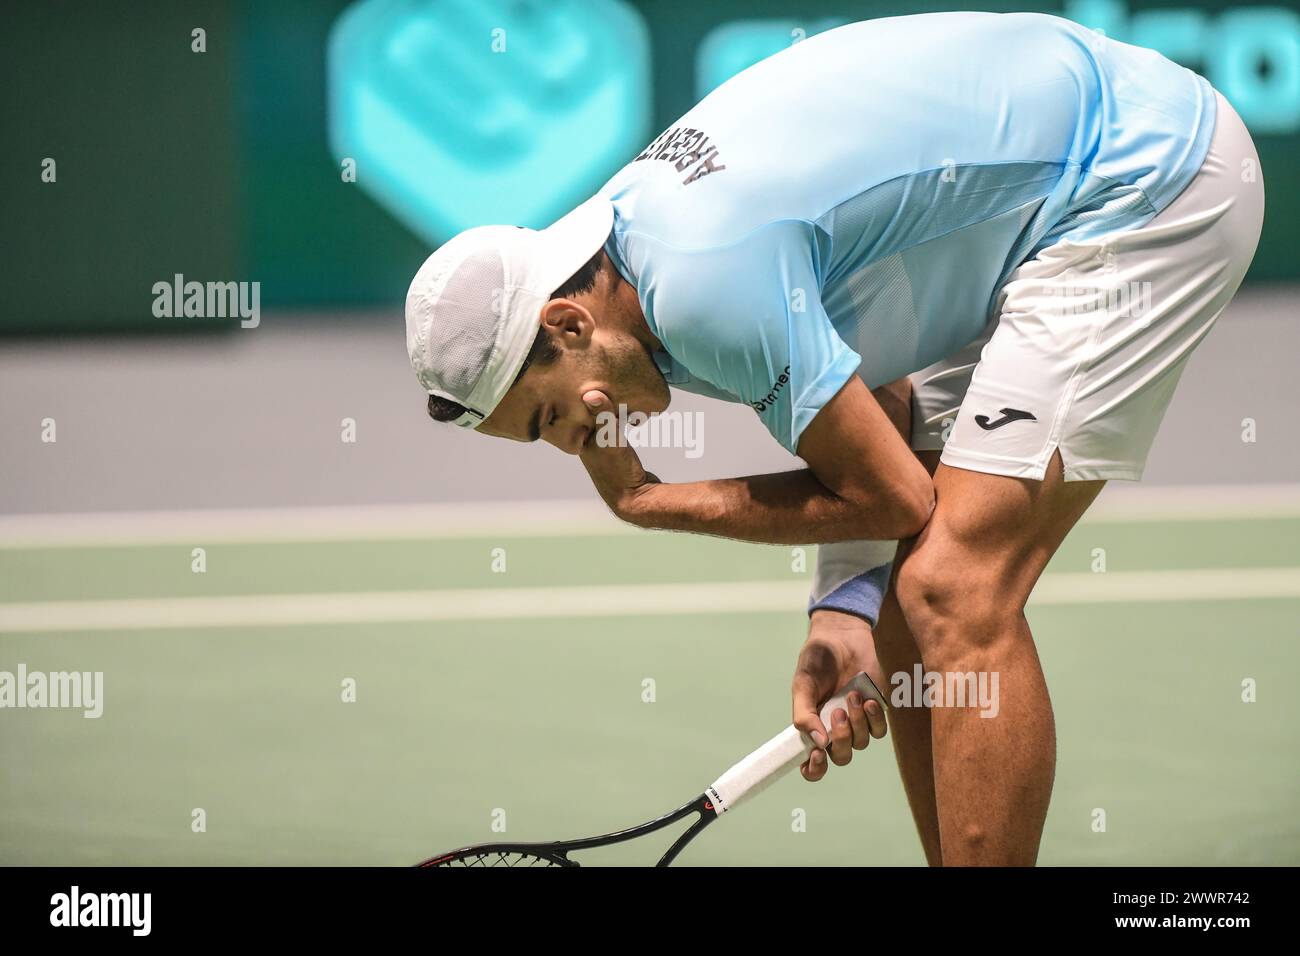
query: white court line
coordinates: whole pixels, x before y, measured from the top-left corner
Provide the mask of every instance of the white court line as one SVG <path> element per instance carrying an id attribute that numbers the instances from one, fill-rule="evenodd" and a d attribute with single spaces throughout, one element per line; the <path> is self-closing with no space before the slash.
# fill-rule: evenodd
<path id="1" fill-rule="evenodd" d="M 51 547 L 182 545 L 189 547 L 212 544 L 302 541 L 413 540 L 470 538 L 594 536 L 646 533 L 615 519 L 599 501 L 589 500 L 524 501 L 340 507 L 0 515 L 0 550 Z M 1084 517 L 1084 523 L 1284 518 L 1300 516 L 1300 484 L 1169 487 L 1113 483 Z"/>
<path id="2" fill-rule="evenodd" d="M 1179 521 L 1282 518 L 1300 516 L 1300 484 L 1216 485 L 1188 486 L 1155 486 L 1124 482 L 1111 482 L 1083 518 L 1083 523 L 1109 523 L 1155 521 Z"/>
<path id="3" fill-rule="evenodd" d="M 555 501 L 346 506 L 313 508 L 235 509 L 11 515 L 0 515 L 0 549 L 184 544 L 188 546 L 231 543 L 477 538 L 586 536 L 631 533 L 638 530 L 616 519 L 599 501 Z"/>
<path id="4" fill-rule="evenodd" d="M 113 600 L 0 604 L 0 633 L 59 632 L 419 621 L 496 620 L 801 611 L 806 605 L 808 582 L 799 578 L 773 581 L 473 589 Z M 1237 569 L 1049 574 L 1042 579 L 1030 602 L 1035 606 L 1288 598 L 1300 598 L 1300 568 Z"/>

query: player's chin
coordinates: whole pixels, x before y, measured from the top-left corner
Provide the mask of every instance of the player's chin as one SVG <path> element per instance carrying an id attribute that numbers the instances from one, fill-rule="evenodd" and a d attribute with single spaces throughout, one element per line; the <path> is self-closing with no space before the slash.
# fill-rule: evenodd
<path id="1" fill-rule="evenodd" d="M 667 381 L 660 377 L 652 389 L 645 410 L 647 414 L 658 414 L 664 412 L 669 406 L 671 399 L 670 389 Z"/>
<path id="2" fill-rule="evenodd" d="M 651 350 L 647 347 L 643 347 L 644 355 L 644 373 L 642 377 L 649 393 L 644 411 L 648 414 L 657 414 L 666 410 L 670 402 L 671 396 L 669 385 L 663 374 L 654 360 Z"/>

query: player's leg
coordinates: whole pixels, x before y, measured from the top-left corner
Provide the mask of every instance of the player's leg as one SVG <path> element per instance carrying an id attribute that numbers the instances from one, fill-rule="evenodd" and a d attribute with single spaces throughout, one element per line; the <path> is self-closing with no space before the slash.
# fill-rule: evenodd
<path id="1" fill-rule="evenodd" d="M 1023 516 L 1028 509 L 1042 519 L 1018 526 L 1031 545 L 1020 548 L 1006 538 L 1005 530 L 1013 525 L 993 505 L 983 512 L 982 519 L 995 525 L 991 535 L 977 529 L 961 537 L 997 552 L 991 557 L 973 551 L 965 555 L 941 544 L 949 527 L 948 509 L 938 510 L 922 539 L 901 545 L 895 566 L 906 571 L 902 586 L 905 591 L 922 579 L 934 585 L 928 562 L 935 556 L 941 569 L 979 565 L 986 573 L 981 591 L 992 600 L 976 616 L 985 626 L 972 632 L 994 657 L 1006 650 L 1007 674 L 1000 675 L 999 690 L 1004 696 L 1009 686 L 1025 686 L 1027 712 L 1022 720 L 1012 705 L 1009 716 L 1021 726 L 1037 721 L 1042 727 L 1033 737 L 1041 752 L 1028 754 L 1028 768 L 1017 775 L 1033 779 L 1035 760 L 1039 768 L 1037 787 L 1030 787 L 1028 811 L 1016 810 L 1015 819 L 1028 824 L 1028 836 L 1011 835 L 1013 845 L 1029 847 L 1027 859 L 1008 858 L 1003 862 L 1033 862 L 1049 796 L 1055 743 L 1049 701 L 1022 608 L 1036 578 L 1065 534 L 1100 490 L 1102 482 L 1063 483 L 1058 458 L 1044 483 L 999 479 L 1026 486 L 1012 491 L 1004 506 Z M 891 735 L 903 784 L 928 863 L 938 865 L 944 860 L 935 783 L 934 760 L 943 758 L 944 750 L 932 747 L 932 721 L 949 719 L 950 709 L 895 705 L 890 712 Z M 886 678 L 897 673 L 911 677 L 918 662 L 927 671 L 946 673 L 980 672 L 970 661 L 950 660 L 951 644 L 923 656 L 898 602 L 897 579 L 886 596 L 874 634 L 876 654 Z M 956 484 L 993 477 L 946 468 L 936 482 L 949 490 L 949 502 L 964 494 Z M 927 637 L 943 631 L 951 622 L 924 620 Z M 1005 556 L 1027 551 L 1031 553 L 1007 566 Z M 922 459 L 937 465 L 937 454 L 923 451 Z M 978 708 L 959 712 L 980 719 Z M 921 547 L 921 556 L 914 563 L 910 552 Z M 1004 768 L 1004 773 L 1017 773 L 1016 768 Z M 994 492 L 989 504 L 1001 497 Z M 1001 580 L 1014 573 L 1015 580 Z"/>
<path id="2" fill-rule="evenodd" d="M 937 867 L 942 863 L 939 823 L 935 793 L 930 712 L 925 707 L 891 707 L 889 714 L 890 737 L 904 790 L 928 864 Z M 900 609 L 892 586 L 885 597 L 874 633 L 875 652 L 887 681 L 890 674 L 912 674 L 914 665 L 921 662 L 921 656 Z"/>
<path id="3" fill-rule="evenodd" d="M 946 676 L 972 674 L 997 691 L 993 709 L 945 700 L 930 710 L 938 825 L 944 865 L 1030 865 L 1035 861 L 1050 796 L 1055 762 L 1055 731 L 1048 691 L 1024 612 L 1025 603 L 1047 561 L 1101 489 L 1103 482 L 1064 482 L 1060 457 L 1055 455 L 1042 481 L 996 476 L 940 465 L 935 478 L 938 503 L 932 520 L 898 568 L 897 595 L 927 671 Z"/>
<path id="4" fill-rule="evenodd" d="M 941 865 L 940 836 L 935 792 L 930 713 L 926 707 L 894 706 L 889 712 L 890 736 L 904 789 L 927 861 L 932 866 Z M 888 697 L 893 685 L 891 678 L 895 674 L 911 675 L 923 659 L 904 618 L 895 593 L 896 575 L 882 602 L 878 621 L 873 631 L 875 655 L 886 684 L 882 685 Z M 920 451 L 918 456 L 932 474 L 938 465 L 939 451 Z M 894 566 L 899 567 L 911 546 L 911 541 L 900 542 Z"/>
<path id="5" fill-rule="evenodd" d="M 983 348 L 995 327 L 991 324 L 984 334 L 954 354 L 911 376 L 911 446 L 931 476 L 935 475 L 943 445 L 955 421 Z M 930 710 L 923 706 L 892 706 L 889 714 L 890 736 L 906 796 L 929 865 L 938 867 L 942 863 L 933 760 Z M 900 607 L 896 594 L 897 572 L 915 541 L 900 541 L 894 562 L 895 576 L 884 598 L 873 635 L 876 655 L 886 681 L 899 674 L 910 681 L 923 659 Z"/>

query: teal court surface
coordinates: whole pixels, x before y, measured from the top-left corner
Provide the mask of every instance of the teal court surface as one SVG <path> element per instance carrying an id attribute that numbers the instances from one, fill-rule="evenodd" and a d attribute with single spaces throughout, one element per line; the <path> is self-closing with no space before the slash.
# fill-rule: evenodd
<path id="1" fill-rule="evenodd" d="M 571 525 L 548 503 L 526 506 L 456 508 L 426 522 L 247 519 L 238 515 L 118 523 L 111 532 L 70 518 L 49 531 L 38 521 L 0 535 L 0 670 L 103 672 L 103 716 L 89 720 L 77 709 L 0 709 L 0 864 L 410 864 L 445 848 L 503 839 L 573 838 L 637 823 L 693 798 L 725 768 L 789 722 L 788 677 L 807 624 L 803 610 L 813 553 L 622 529 L 604 520 Z M 1090 520 L 1073 532 L 1041 583 L 1029 610 L 1056 711 L 1060 754 L 1041 864 L 1300 864 L 1300 706 L 1294 688 L 1300 657 L 1300 506 L 1258 506 L 1244 488 L 1226 500 Z M 877 743 L 816 786 L 787 778 L 721 821 L 687 849 L 679 864 L 920 864 L 922 860 L 887 741 Z M 585 863 L 648 863 L 660 847 L 653 841 L 589 853 Z"/>

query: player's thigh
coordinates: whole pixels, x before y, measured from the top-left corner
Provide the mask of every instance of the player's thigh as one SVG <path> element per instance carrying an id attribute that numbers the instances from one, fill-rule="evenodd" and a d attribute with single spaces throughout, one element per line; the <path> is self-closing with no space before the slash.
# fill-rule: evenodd
<path id="1" fill-rule="evenodd" d="M 1053 456 L 1042 480 L 988 474 L 941 464 L 935 474 L 937 506 L 928 524 L 902 561 L 897 572 L 896 593 L 904 615 L 914 632 L 936 617 L 969 619 L 971 623 L 993 626 L 1019 614 L 1047 563 L 1104 486 L 1102 481 L 1065 481 L 1060 455 Z"/>

